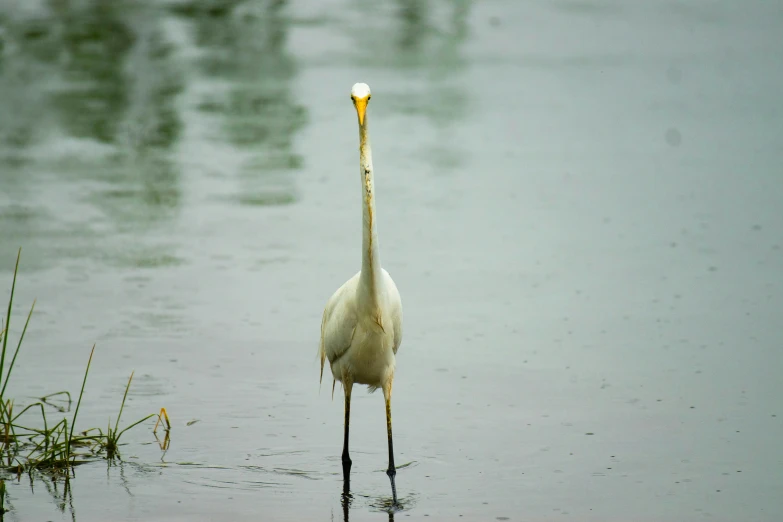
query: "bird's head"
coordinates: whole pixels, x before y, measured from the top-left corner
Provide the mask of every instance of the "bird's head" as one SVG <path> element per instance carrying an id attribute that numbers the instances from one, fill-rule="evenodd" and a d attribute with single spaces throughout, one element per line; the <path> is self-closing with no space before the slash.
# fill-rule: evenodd
<path id="1" fill-rule="evenodd" d="M 364 83 L 357 83 L 353 85 L 351 92 L 351 99 L 357 111 L 360 125 L 364 125 L 364 122 L 367 105 L 371 97 L 371 92 L 369 86 Z"/>

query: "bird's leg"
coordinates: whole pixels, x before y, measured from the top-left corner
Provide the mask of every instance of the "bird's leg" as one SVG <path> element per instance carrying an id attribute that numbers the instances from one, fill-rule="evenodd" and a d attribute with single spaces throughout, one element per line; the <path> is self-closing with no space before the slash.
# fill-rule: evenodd
<path id="1" fill-rule="evenodd" d="M 349 475 L 352 462 L 350 458 L 348 449 L 349 443 L 349 431 L 350 411 L 350 407 L 352 384 L 351 380 L 344 379 L 343 381 L 345 397 L 345 410 L 344 433 L 344 442 L 342 456 L 342 461 L 344 480 L 348 480 Z"/>
<path id="2" fill-rule="evenodd" d="M 388 442 L 389 460 L 389 465 L 386 473 L 390 480 L 392 489 L 393 498 L 393 502 L 396 506 L 397 502 L 396 486 L 395 484 L 396 470 L 394 460 L 392 434 L 391 401 L 392 382 L 390 381 L 382 387 L 384 393 L 386 412 Z"/>

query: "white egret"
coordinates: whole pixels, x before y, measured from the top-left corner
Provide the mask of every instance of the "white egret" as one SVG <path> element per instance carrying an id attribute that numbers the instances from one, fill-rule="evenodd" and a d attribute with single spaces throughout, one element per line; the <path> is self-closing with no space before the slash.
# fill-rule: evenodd
<path id="1" fill-rule="evenodd" d="M 332 390 L 336 381 L 342 382 L 345 398 L 344 441 L 342 456 L 344 476 L 347 481 L 352 463 L 348 450 L 351 392 L 354 384 L 367 384 L 371 393 L 381 387 L 384 395 L 386 410 L 389 462 L 387 471 L 391 484 L 394 502 L 397 503 L 392 435 L 391 396 L 396 360 L 395 356 L 402 339 L 402 305 L 398 290 L 390 275 L 381 267 L 376 220 L 373 167 L 366 111 L 371 95 L 369 85 L 358 83 L 352 87 L 351 99 L 358 114 L 360 174 L 362 189 L 362 263 L 360 271 L 342 285 L 327 302 L 322 319 L 320 345 L 321 381 L 325 362 L 328 358 L 334 380 Z"/>

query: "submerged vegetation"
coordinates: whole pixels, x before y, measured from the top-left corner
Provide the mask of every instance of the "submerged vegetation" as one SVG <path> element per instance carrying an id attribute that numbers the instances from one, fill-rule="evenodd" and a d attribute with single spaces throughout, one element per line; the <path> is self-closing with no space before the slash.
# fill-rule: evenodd
<path id="1" fill-rule="evenodd" d="M 95 348 L 94 344 L 90 353 L 76 405 L 69 419 L 66 415 L 55 423 L 46 412 L 71 413 L 72 397 L 68 391 L 60 391 L 45 396 L 15 412 L 15 401 L 6 397 L 7 386 L 35 307 L 35 300 L 31 306 L 21 333 L 12 354 L 8 350 L 15 287 L 21 254 L 21 248 L 17 256 L 5 320 L 0 317 L 0 470 L 18 475 L 35 471 L 51 475 L 55 479 L 62 476 L 66 481 L 70 478 L 73 466 L 98 459 L 119 459 L 119 440 L 126 431 L 157 415 L 158 419 L 153 432 L 162 422 L 167 441 L 170 424 L 166 411 L 162 408 L 159 414 L 151 414 L 121 429 L 120 421 L 133 377 L 133 372 L 128 380 L 113 428 L 110 422 L 105 431 L 99 427 L 76 432 L 75 427 Z M 0 514 L 4 513 L 5 483 L 0 479 Z M 7 370 L 5 364 L 7 354 L 11 356 Z M 62 407 L 53 401 L 65 403 Z"/>

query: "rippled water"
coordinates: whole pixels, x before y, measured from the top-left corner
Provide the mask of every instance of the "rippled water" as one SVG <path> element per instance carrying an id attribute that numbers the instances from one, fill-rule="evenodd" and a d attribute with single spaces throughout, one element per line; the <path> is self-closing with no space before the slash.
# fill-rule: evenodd
<path id="1" fill-rule="evenodd" d="M 90 347 L 98 343 L 79 423 L 101 426 L 115 414 L 130 370 L 137 373 L 123 417 L 131 420 L 167 407 L 174 424 L 169 451 L 162 453 L 147 425 L 126 433 L 123 463 L 80 465 L 68 496 L 59 485 L 25 478 L 9 484 L 10 520 L 380 520 L 384 519 L 495 520 L 778 520 L 783 517 L 781 335 L 783 244 L 783 14 L 779 2 L 418 1 L 150 0 L 4 0 L 0 12 L 0 275 L 7 290 L 17 247 L 24 247 L 17 299 L 20 313 L 37 296 L 37 309 L 9 388 L 18 402 L 60 389 L 78 390 Z M 399 353 L 393 406 L 398 489 L 404 509 L 389 516 L 384 412 L 381 394 L 355 393 L 352 411 L 352 500 L 341 496 L 342 398 L 318 387 L 317 341 L 325 299 L 360 266 L 360 211 L 356 122 L 348 92 L 356 81 L 369 82 L 381 252 L 405 302 L 405 337 Z"/>

